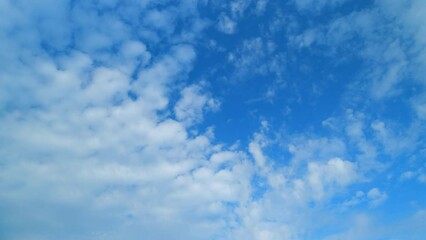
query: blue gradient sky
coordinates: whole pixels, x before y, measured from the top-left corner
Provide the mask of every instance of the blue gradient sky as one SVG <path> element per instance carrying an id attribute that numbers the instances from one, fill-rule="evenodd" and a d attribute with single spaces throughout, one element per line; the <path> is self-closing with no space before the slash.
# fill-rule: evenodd
<path id="1" fill-rule="evenodd" d="M 42 0 L 34 2 L 0 0 L 0 163 L 0 238 L 13 240 L 94 239 L 259 240 L 426 239 L 426 39 L 426 2 L 421 0 L 396 1 L 314 0 L 216 0 L 132 0 L 118 1 Z"/>

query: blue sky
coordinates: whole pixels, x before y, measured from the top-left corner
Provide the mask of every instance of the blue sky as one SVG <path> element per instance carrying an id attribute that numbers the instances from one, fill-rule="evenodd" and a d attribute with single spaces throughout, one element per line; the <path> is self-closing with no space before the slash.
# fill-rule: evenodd
<path id="1" fill-rule="evenodd" d="M 14 240 L 88 239 L 111 240 L 119 239 L 252 240 L 426 239 L 426 20 L 426 2 L 421 0 L 395 1 L 315 0 L 215 0 L 134 0 L 118 1 L 42 0 L 34 2 L 0 0 L 0 173 L 0 238 Z"/>

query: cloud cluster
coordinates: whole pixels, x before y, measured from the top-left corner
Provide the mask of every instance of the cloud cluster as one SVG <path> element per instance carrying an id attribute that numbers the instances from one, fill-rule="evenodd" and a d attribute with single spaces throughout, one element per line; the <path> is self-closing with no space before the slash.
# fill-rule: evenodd
<path id="1" fill-rule="evenodd" d="M 409 101 L 417 116 L 401 133 L 395 131 L 392 122 L 369 117 L 360 111 L 348 109 L 342 114 L 322 121 L 322 130 L 330 132 L 329 137 L 299 133 L 286 135 L 262 121 L 259 130 L 251 135 L 247 146 L 228 145 L 216 140 L 211 126 L 201 126 L 208 112 L 219 111 L 222 103 L 208 89 L 207 82 L 189 78 L 199 56 L 197 41 L 209 25 L 227 34 L 236 33 L 239 20 L 250 10 L 259 15 L 263 14 L 271 1 L 234 0 L 227 4 L 225 12 L 206 20 L 199 9 L 213 3 L 201 0 L 168 1 L 64 1 L 44 0 L 32 3 L 5 0 L 0 3 L 0 14 L 5 18 L 0 24 L 0 177 L 0 238 L 9 239 L 236 239 L 261 240 L 302 239 L 350 239 L 388 236 L 382 232 L 372 231 L 373 221 L 369 215 L 351 211 L 352 207 L 367 204 L 371 210 L 386 202 L 391 196 L 386 188 L 368 183 L 391 166 L 394 158 L 407 155 L 417 156 L 423 144 L 424 93 L 420 91 Z M 381 70 L 369 69 L 363 74 L 372 80 L 368 87 L 371 99 L 375 101 L 385 100 L 401 94 L 398 88 L 408 72 L 419 78 L 413 80 L 422 90 L 421 69 L 424 63 L 423 55 L 412 52 L 424 50 L 423 26 L 416 24 L 420 11 L 425 5 L 419 0 L 402 6 L 406 13 L 418 13 L 411 17 L 400 16 L 394 8 L 378 1 L 376 10 L 342 17 L 331 23 L 292 37 L 292 44 L 305 48 L 318 44 L 341 45 L 354 37 L 353 31 L 360 31 L 367 40 L 360 55 L 377 66 L 387 66 Z M 284 70 L 284 58 L 273 39 L 252 36 L 239 42 L 234 52 L 229 54 L 227 61 L 234 66 L 236 75 L 242 77 L 253 74 L 275 77 L 280 84 Z M 393 17 L 416 39 L 413 47 L 406 47 L 399 38 L 386 41 L 383 48 L 375 46 L 382 40 L 369 35 L 377 29 L 371 26 L 372 15 L 381 11 Z M 394 172 L 402 180 L 415 179 L 425 183 L 424 168 L 413 172 L 419 161 L 413 157 L 413 164 L 406 169 Z M 423 226 L 424 210 L 420 210 L 406 221 Z M 344 1 L 319 1 L 314 9 L 342 5 Z M 417 67 L 409 68 L 406 58 L 410 54 L 415 55 Z M 305 10 L 314 2 L 297 0 L 296 7 Z M 339 224 L 336 216 L 342 212 L 352 225 Z M 269 152 L 270 148 L 276 148 L 282 159 Z M 275 87 L 266 96 L 274 96 Z M 392 37 L 398 29 L 391 29 Z M 377 64 L 371 56 L 378 56 Z"/>
<path id="2" fill-rule="evenodd" d="M 195 49 L 188 43 L 189 38 L 180 41 L 179 33 L 173 34 L 173 18 L 195 18 L 189 9 L 193 2 L 185 1 L 177 7 L 172 6 L 160 12 L 155 7 L 159 4 L 154 1 L 120 3 L 114 2 L 94 4 L 82 2 L 45 2 L 46 7 L 28 4 L 24 6 L 7 1 L 1 9 L 7 9 L 10 21 L 2 24 L 2 44 L 3 48 L 1 78 L 2 100 L 1 132 L 2 180 L 1 187 L 2 211 L 2 237 L 10 239 L 96 239 L 141 238 L 166 239 L 173 235 L 177 239 L 209 239 L 227 226 L 232 217 L 233 204 L 248 195 L 248 167 L 243 155 L 212 144 L 210 133 L 191 135 L 186 128 L 201 120 L 204 109 L 218 109 L 218 101 L 202 94 L 201 86 L 192 85 L 182 89 L 182 97 L 175 105 L 175 115 L 169 111 L 171 92 L 190 70 L 196 55 Z M 160 42 L 159 33 L 162 39 L 170 38 L 164 51 L 151 46 Z M 190 25 L 186 31 L 196 35 Z M 113 13 L 107 9 L 116 9 Z M 50 7 L 59 9 L 54 11 Z"/>

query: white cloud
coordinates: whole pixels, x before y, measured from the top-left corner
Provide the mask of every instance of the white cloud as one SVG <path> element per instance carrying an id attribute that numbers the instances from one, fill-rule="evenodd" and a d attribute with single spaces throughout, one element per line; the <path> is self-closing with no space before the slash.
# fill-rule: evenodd
<path id="1" fill-rule="evenodd" d="M 174 15 L 172 13 L 166 10 L 167 11 L 160 11 L 153 9 L 146 14 L 143 19 L 144 23 L 150 28 L 153 28 L 170 33 L 175 29 L 173 29 L 175 25 L 175 24 L 172 17 L 170 17 Z"/>
<path id="2" fill-rule="evenodd" d="M 202 87 L 198 85 L 192 85 L 185 88 L 181 91 L 181 98 L 176 104 L 174 109 L 176 118 L 180 121 L 184 122 L 187 126 L 201 121 L 205 111 L 214 110 L 212 111 L 218 110 L 220 104 L 217 100 L 207 95 L 202 93 Z"/>
<path id="3" fill-rule="evenodd" d="M 258 142 L 251 142 L 249 145 L 249 151 L 252 155 L 256 162 L 260 167 L 263 167 L 265 164 L 265 157 Z"/>
<path id="4" fill-rule="evenodd" d="M 212 144 L 208 135 L 200 134 L 190 137 L 184 124 L 157 112 L 168 108 L 171 87 L 176 81 L 184 78 L 189 71 L 196 56 L 194 48 L 188 44 L 174 44 L 161 55 L 153 55 L 145 42 L 133 40 L 125 30 L 116 32 L 113 27 L 128 27 L 113 15 L 105 24 L 105 28 L 99 29 L 101 17 L 92 14 L 92 6 L 83 4 L 75 7 L 73 15 L 82 17 L 77 35 L 76 49 L 53 56 L 49 55 L 35 45 L 51 39 L 41 28 L 33 32 L 31 23 L 15 21 L 9 24 L 29 30 L 35 44 L 25 46 L 27 40 L 21 36 L 15 36 L 16 41 L 0 38 L 11 50 L 23 48 L 15 56 L 3 54 L 0 59 L 9 63 L 1 72 L 1 78 L 9 81 L 1 81 L 2 97 L 1 110 L 9 113 L 1 116 L 1 131 L 0 135 L 2 162 L 1 177 L 9 180 L 0 184 L 2 205 L 10 210 L 3 214 L 11 220 L 0 224 L 9 231 L 1 234 L 9 239 L 35 238 L 54 239 L 132 238 L 143 236 L 154 239 L 167 239 L 172 235 L 179 239 L 208 239 L 216 233 L 221 232 L 232 218 L 233 203 L 247 196 L 250 190 L 248 164 L 239 154 Z M 183 99 L 175 108 L 180 110 L 179 120 L 195 120 L 203 115 L 201 110 L 218 108 L 218 102 L 202 93 L 200 88 L 194 85 L 183 91 Z M 169 19 L 157 12 L 152 12 L 149 19 L 157 23 L 152 26 L 168 34 L 168 30 L 162 29 Z M 103 50 L 114 45 L 118 50 L 116 55 Z M 11 10 L 22 11 L 21 7 L 9 4 Z M 87 229 L 82 222 L 99 224 Z M 25 206 L 24 211 L 16 216 L 19 206 Z M 43 210 L 42 205 L 48 205 L 51 211 Z M 128 96 L 129 91 L 133 92 L 134 98 Z M 196 105 L 200 99 L 203 106 Z M 26 230 L 13 232 L 17 228 Z M 170 226 L 165 232 L 163 226 Z M 194 202 L 195 197 L 201 202 Z M 73 229 L 65 230 L 71 225 Z M 186 225 L 187 231 L 182 231 Z"/>
<path id="5" fill-rule="evenodd" d="M 335 18 L 331 21 L 322 25 L 317 25 L 297 35 L 290 35 L 290 41 L 295 45 L 302 48 L 317 44 L 321 46 L 327 46 L 325 54 L 333 58 L 337 63 L 345 61 L 349 55 L 356 55 L 362 57 L 366 64 L 365 70 L 359 76 L 358 85 L 369 90 L 369 96 L 376 101 L 385 101 L 401 95 L 408 91 L 405 85 L 414 83 L 419 84 L 424 88 L 424 58 L 420 57 L 426 43 L 425 31 L 422 23 L 426 20 L 419 14 L 426 6 L 420 1 L 410 1 L 404 4 L 396 3 L 389 4 L 385 1 L 378 1 L 373 5 L 363 10 Z M 317 11 L 323 8 L 337 6 L 346 1 L 322 1 L 296 0 L 296 6 L 303 10 Z M 410 45 L 404 44 L 407 39 L 414 42 Z M 410 64 L 407 63 L 410 58 Z"/>
<path id="6" fill-rule="evenodd" d="M 303 137 L 294 137 L 290 142 L 288 146 L 288 150 L 292 155 L 292 160 L 295 165 L 305 162 L 314 160 L 317 161 L 325 161 L 331 158 L 339 156 L 344 156 L 346 153 L 346 148 L 345 144 L 342 140 L 338 139 L 332 139 L 324 138 L 314 139 Z"/>
<path id="7" fill-rule="evenodd" d="M 422 183 L 426 183 L 426 174 L 425 173 L 421 174 L 418 178 L 418 180 Z"/>
<path id="8" fill-rule="evenodd" d="M 384 167 L 382 163 L 378 159 L 379 152 L 376 145 L 366 135 L 367 130 L 365 121 L 367 121 L 365 114 L 353 111 L 354 110 L 350 109 L 346 111 L 346 116 L 344 122 L 344 126 L 346 134 L 349 140 L 349 144 L 356 146 L 358 152 L 355 156 L 356 161 L 363 172 L 374 171 L 382 171 Z"/>
<path id="9" fill-rule="evenodd" d="M 350 240 L 363 239 L 377 239 L 378 235 L 377 231 L 378 230 L 373 228 L 374 222 L 370 215 L 364 214 L 358 214 L 352 217 L 348 220 L 350 221 L 348 230 L 342 233 L 335 234 L 324 238 L 322 239 L 329 240 L 350 239 Z"/>
<path id="10" fill-rule="evenodd" d="M 424 96 L 420 96 L 413 99 L 412 104 L 413 107 L 419 119 L 424 120 L 426 119 L 426 95 L 422 95 Z"/>
<path id="11" fill-rule="evenodd" d="M 256 10 L 257 14 L 263 14 L 265 11 L 268 4 L 269 0 L 257 0 L 256 5 Z"/>
<path id="12" fill-rule="evenodd" d="M 386 193 L 381 191 L 377 188 L 374 188 L 369 191 L 368 190 L 367 196 L 371 202 L 370 202 L 373 207 L 375 207 L 377 206 L 386 200 L 388 197 Z"/>
<path id="13" fill-rule="evenodd" d="M 253 74 L 257 74 L 265 76 L 270 75 L 274 81 L 272 81 L 271 88 L 278 89 L 282 88 L 283 73 L 285 69 L 285 61 L 284 56 L 277 51 L 276 44 L 272 41 L 265 38 L 255 37 L 256 38 L 245 39 L 234 52 L 229 53 L 228 57 L 228 61 L 234 66 L 235 78 L 240 79 L 244 79 Z M 267 92 L 262 95 L 267 96 Z"/>
<path id="14" fill-rule="evenodd" d="M 223 151 L 223 152 L 216 153 L 211 156 L 210 161 L 213 164 L 217 166 L 231 162 L 232 162 L 239 158 L 238 154 L 234 153 L 236 152 L 227 151 Z"/>
<path id="15" fill-rule="evenodd" d="M 365 213 L 356 214 L 347 218 L 347 225 L 345 230 L 339 233 L 323 238 L 325 240 L 352 239 L 366 239 L 370 240 L 379 239 L 398 239 L 402 238 L 415 239 L 422 238 L 425 234 L 424 227 L 425 213 L 425 209 L 419 209 L 405 218 L 403 218 L 391 223 L 384 223 L 382 220 L 378 219 L 371 214 Z"/>
<path id="16" fill-rule="evenodd" d="M 218 30 L 222 32 L 227 34 L 231 34 L 235 33 L 237 25 L 237 23 L 231 19 L 231 18 L 226 15 L 222 14 L 219 18 L 217 26 Z"/>
<path id="17" fill-rule="evenodd" d="M 307 47 L 309 47 L 314 44 L 318 42 L 322 43 L 321 42 L 323 41 L 323 37 L 321 32 L 319 30 L 315 29 L 310 29 L 297 36 L 292 39 L 292 40 L 294 43 L 295 44 L 302 48 Z"/>
<path id="18" fill-rule="evenodd" d="M 308 183 L 312 190 L 313 198 L 317 200 L 322 200 L 328 194 L 332 193 L 332 189 L 337 187 L 343 187 L 348 185 L 354 182 L 359 178 L 356 167 L 354 163 L 337 158 L 333 158 L 324 164 L 319 164 L 312 162 L 308 164 L 308 172 L 306 178 L 307 183 Z"/>
<path id="19" fill-rule="evenodd" d="M 252 0 L 232 0 L 229 5 L 231 13 L 234 18 L 238 18 L 242 17 L 246 10 L 250 5 L 252 2 Z"/>
<path id="20" fill-rule="evenodd" d="M 409 180 L 413 178 L 416 174 L 415 172 L 411 171 L 405 171 L 407 172 L 402 173 L 400 177 L 401 180 Z"/>
<path id="21" fill-rule="evenodd" d="M 417 122 L 412 123 L 410 127 L 409 125 L 406 130 L 402 132 L 396 131 L 396 126 L 390 126 L 391 123 L 387 124 L 380 121 L 376 121 L 371 124 L 371 128 L 374 130 L 376 139 L 382 144 L 384 152 L 393 156 L 398 156 L 405 152 L 414 152 L 418 145 L 421 144 L 421 136 L 418 134 L 422 131 Z"/>
<path id="22" fill-rule="evenodd" d="M 380 99 L 386 97 L 390 97 L 398 95 L 397 85 L 403 77 L 402 75 L 405 67 L 406 63 L 402 62 L 393 65 L 388 68 L 383 73 L 373 74 L 372 78 L 374 79 L 370 90 L 373 97 Z"/>

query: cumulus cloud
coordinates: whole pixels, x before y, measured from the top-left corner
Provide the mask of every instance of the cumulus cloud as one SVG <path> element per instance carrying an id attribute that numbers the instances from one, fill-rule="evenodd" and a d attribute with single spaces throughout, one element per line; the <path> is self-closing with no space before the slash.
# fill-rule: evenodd
<path id="1" fill-rule="evenodd" d="M 270 0 L 258 0 L 256 3 L 256 8 L 255 6 L 257 14 L 262 14 L 264 13 L 269 1 Z"/>
<path id="2" fill-rule="evenodd" d="M 2 24 L 2 33 L 11 28 L 27 29 L 35 44 L 25 46 L 26 36 L 12 36 L 15 41 L 2 37 L 1 41 L 13 49 L 27 49 L 16 55 L 2 55 L 2 60 L 10 63 L 1 69 L 2 89 L 1 146 L 2 164 L 1 177 L 9 180 L 2 183 L 2 208 L 8 208 L 1 220 L 2 228 L 9 229 L 1 234 L 8 239 L 35 238 L 51 239 L 92 238 L 117 239 L 118 236 L 133 239 L 137 236 L 160 239 L 175 235 L 179 239 L 207 239 L 226 226 L 225 214 L 232 213 L 232 203 L 245 196 L 248 189 L 244 158 L 238 154 L 214 146 L 208 136 L 203 134 L 190 137 L 186 129 L 187 124 L 200 120 L 205 109 L 217 109 L 219 102 L 202 94 L 201 87 L 194 85 L 182 90 L 182 100 L 175 105 L 177 121 L 168 115 L 162 116 L 157 112 L 168 108 L 171 86 L 188 73 L 196 56 L 194 48 L 189 44 L 170 43 L 170 47 L 162 54 L 153 55 L 147 43 L 157 40 L 145 34 L 139 41 L 127 31 L 131 27 L 116 15 L 110 15 L 104 28 L 100 28 L 103 17 L 94 13 L 95 6 L 77 2 L 71 13 L 78 18 L 75 22 L 64 19 L 59 20 L 73 26 L 65 31 L 76 29 L 73 50 L 52 54 L 38 43 L 53 44 L 57 36 L 50 36 L 46 29 L 33 28 L 31 21 L 34 8 L 6 2 L 11 12 L 32 11 L 22 15 L 29 19 Z M 150 30 L 170 34 L 171 19 L 175 10 L 166 13 L 147 10 L 146 18 L 140 24 L 150 24 Z M 42 15 L 54 23 L 59 16 Z M 143 12 L 147 5 L 131 5 Z M 191 226 L 192 230 L 181 232 L 180 226 Z M 160 225 L 169 227 L 166 235 L 160 230 Z M 189 199 L 205 195 L 197 203 Z M 70 11 L 66 6 L 58 3 L 65 12 Z M 26 208 L 19 215 L 16 211 L 22 207 Z M 72 224 L 74 229 L 61 230 Z M 220 164 L 219 158 L 228 155 Z M 66 35 L 62 38 L 71 38 L 72 34 Z M 51 48 L 63 48 L 52 44 Z M 42 206 L 50 206 L 48 212 Z M 100 223 L 96 227 L 91 222 Z M 45 11 L 50 14 L 57 11 Z"/>
<path id="3" fill-rule="evenodd" d="M 185 88 L 181 91 L 181 98 L 176 104 L 174 109 L 176 117 L 179 121 L 185 122 L 187 125 L 191 125 L 192 123 L 201 122 L 204 111 L 214 110 L 218 110 L 219 106 L 219 102 L 215 99 L 208 96 L 202 93 L 201 92 L 201 86 L 196 85 L 192 85 Z"/>
<path id="4" fill-rule="evenodd" d="M 370 201 L 372 206 L 377 206 L 383 202 L 387 199 L 387 195 L 385 192 L 381 192 L 378 188 L 374 188 L 369 191 L 368 190 L 367 196 Z"/>
<path id="5" fill-rule="evenodd" d="M 227 10 L 207 21 L 196 7 L 209 5 L 209 1 L 108 1 L 96 2 L 43 0 L 36 4 L 7 1 L 0 2 L 0 13 L 5 18 L 0 24 L 0 190 L 0 239 L 166 239 L 250 239 L 257 240 L 290 239 L 307 239 L 335 220 L 335 207 L 343 206 L 352 215 L 351 208 L 366 203 L 377 208 L 391 195 L 389 191 L 370 186 L 371 171 L 383 171 L 383 158 L 404 153 L 413 153 L 421 143 L 421 123 L 413 124 L 405 134 L 397 134 L 385 120 L 369 118 L 359 111 L 347 110 L 343 115 L 324 122 L 334 136 L 325 136 L 306 133 L 284 134 L 263 120 L 259 131 L 231 147 L 215 139 L 213 129 L 202 125 L 207 113 L 220 110 L 221 104 L 205 82 L 196 81 L 192 71 L 198 58 L 204 57 L 197 40 L 210 21 L 219 21 L 211 26 L 227 34 L 236 34 L 238 22 L 250 8 L 261 16 L 271 1 L 252 1 L 236 0 L 224 4 Z M 274 96 L 284 72 L 285 61 L 275 41 L 266 37 L 251 36 L 235 43 L 236 49 L 227 55 L 227 60 L 235 69 L 235 75 L 242 77 L 250 75 L 271 76 L 278 80 L 267 90 L 266 97 Z M 406 64 L 404 46 L 393 40 L 392 51 L 378 54 L 388 68 L 368 72 L 373 81 L 368 85 L 375 100 L 388 99 L 398 95 L 398 88 L 409 68 Z M 317 28 L 292 39 L 300 47 L 310 47 L 316 44 L 337 43 L 351 38 L 349 20 L 358 19 L 358 29 L 369 22 L 355 13 L 351 18 L 336 20 L 325 35 Z M 373 221 L 365 214 L 353 214 L 354 227 L 335 235 L 336 230 L 330 231 L 331 239 L 366 237 Z M 314 4 L 316 9 L 341 5 L 345 1 L 317 2 L 301 0 L 295 3 L 302 10 Z M 405 169 L 400 178 L 426 181 L 424 170 Z M 423 97 L 417 96 L 410 100 L 419 122 L 423 119 Z M 401 24 L 422 31 L 422 27 L 415 24 L 417 16 L 402 18 Z M 417 13 L 416 8 L 424 5 L 415 1 L 403 11 Z M 418 224 L 424 219 L 424 211 L 418 211 L 411 219 Z M 422 34 L 411 32 L 420 43 Z M 363 57 L 374 55 L 364 48 Z M 389 7 L 388 14 L 401 16 Z"/>
<path id="6" fill-rule="evenodd" d="M 313 192 L 313 198 L 318 200 L 322 199 L 327 191 L 327 188 L 332 188 L 345 186 L 354 182 L 358 178 L 355 164 L 338 158 L 333 158 L 324 164 L 310 163 L 308 166 L 308 171 L 307 180 Z"/>
<path id="7" fill-rule="evenodd" d="M 231 18 L 226 15 L 221 15 L 218 22 L 217 26 L 218 30 L 222 32 L 227 34 L 231 34 L 235 33 L 237 25 L 237 23 L 231 19 Z"/>

